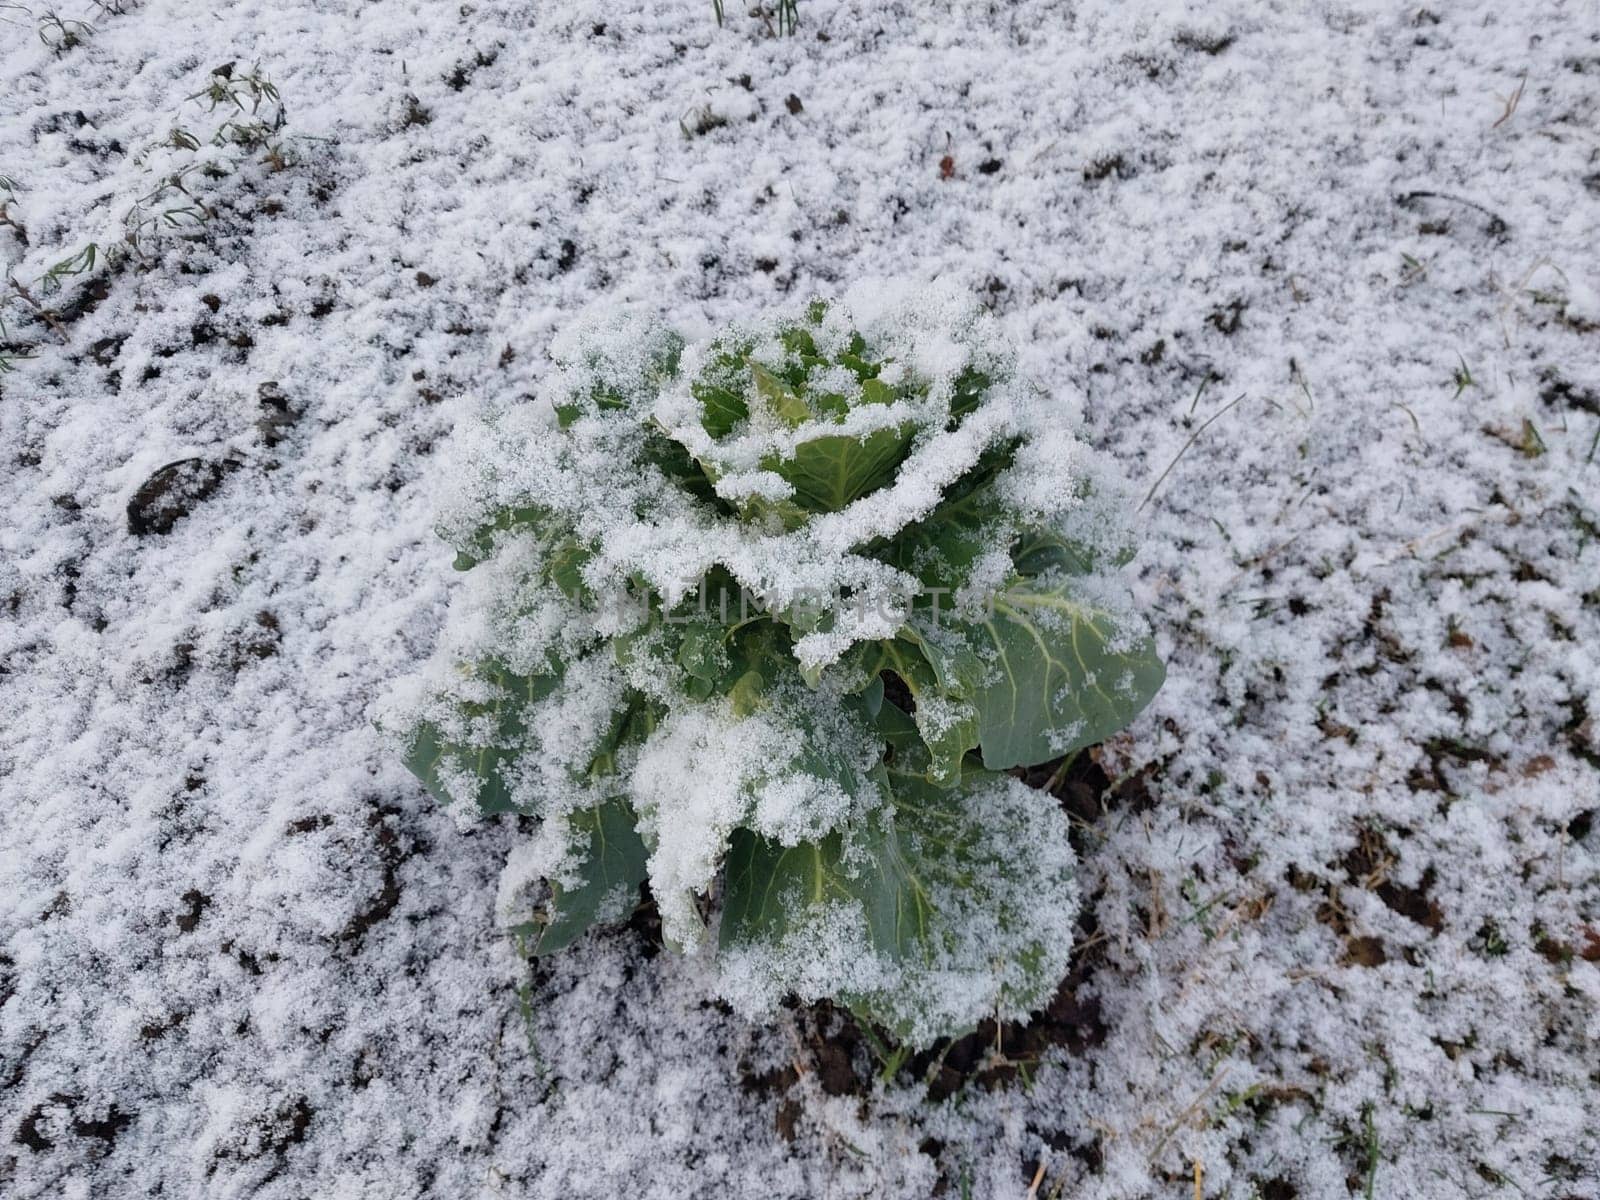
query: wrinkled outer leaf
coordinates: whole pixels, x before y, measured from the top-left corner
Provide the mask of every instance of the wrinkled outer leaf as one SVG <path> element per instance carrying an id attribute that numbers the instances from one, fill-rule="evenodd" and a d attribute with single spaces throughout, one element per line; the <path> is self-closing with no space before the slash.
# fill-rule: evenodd
<path id="1" fill-rule="evenodd" d="M 946 628 L 963 636 L 991 666 L 972 698 L 979 712 L 979 733 L 984 764 L 994 771 L 1040 763 L 1100 741 L 1126 726 L 1143 710 L 1161 686 L 1166 670 L 1149 635 L 1135 638 L 1120 627 L 1118 616 L 1089 598 L 1078 579 L 1067 575 L 1052 583 L 1018 579 L 994 600 L 992 612 L 977 620 L 948 622 Z"/>
<path id="2" fill-rule="evenodd" d="M 1036 527 L 1025 531 L 1012 548 L 1012 558 L 1017 571 L 1024 576 L 1039 576 L 1054 570 L 1061 570 L 1073 574 L 1089 574 L 1100 568 L 1102 556 L 1089 546 L 1071 540 L 1055 530 Z M 1113 566 L 1125 565 L 1131 555 L 1131 547 L 1128 553 L 1114 558 Z"/>
<path id="3" fill-rule="evenodd" d="M 515 810 L 502 768 L 516 757 L 524 731 L 523 707 L 549 697 L 560 681 L 560 673 L 535 676 L 519 676 L 496 664 L 488 664 L 483 671 L 499 688 L 496 699 L 486 704 L 465 703 L 460 707 L 467 717 L 493 716 L 496 735 L 492 745 L 471 745 L 449 742 L 435 724 L 423 720 L 414 731 L 405 763 L 435 798 L 448 805 L 452 799 L 440 776 L 440 769 L 447 764 L 457 772 L 470 773 L 477 781 L 476 803 L 485 816 Z"/>
<path id="4" fill-rule="evenodd" d="M 570 888 L 552 884 L 552 898 L 546 908 L 544 924 L 523 930 L 535 933 L 533 954 L 549 954 L 566 947 L 597 921 L 623 917 L 637 901 L 639 888 L 646 878 L 647 851 L 635 828 L 635 814 L 626 800 L 619 797 L 572 815 L 571 824 L 575 838 L 587 834 L 587 855 L 579 871 L 582 883 Z"/>
<path id="5" fill-rule="evenodd" d="M 547 509 L 537 505 L 528 505 L 520 507 L 501 509 L 489 520 L 473 530 L 457 548 L 457 555 L 453 567 L 459 571 L 467 571 L 493 555 L 495 534 L 515 529 L 541 527 L 552 522 L 553 516 Z"/>
<path id="6" fill-rule="evenodd" d="M 881 807 L 858 818 L 849 830 L 836 830 L 818 842 L 786 847 L 742 828 L 735 830 L 726 864 L 726 883 L 720 937 L 724 946 L 746 941 L 780 941 L 806 906 L 855 901 L 862 903 L 875 947 L 897 959 L 909 954 L 927 934 L 930 913 L 925 892 L 905 858 L 891 816 Z M 909 715 L 880 698 L 873 724 L 897 754 L 897 772 L 914 782 L 927 782 L 914 774 L 929 764 Z M 890 768 L 878 765 L 871 777 L 883 801 L 891 798 Z M 803 907 L 792 907 L 786 902 L 799 897 Z"/>
<path id="7" fill-rule="evenodd" d="M 1036 1008 L 1053 990 L 1064 961 L 1064 947 L 1042 944 L 1020 905 L 1071 906 L 1072 884 L 1054 870 L 1040 875 L 1031 844 L 1015 845 L 984 827 L 994 817 L 979 792 L 1009 781 L 968 758 L 951 786 L 934 783 L 930 760 L 907 714 L 885 700 L 878 727 L 896 751 L 879 778 L 892 792 L 892 807 L 880 808 L 819 843 L 786 848 L 741 829 L 736 831 L 729 856 L 720 941 L 725 951 L 752 949 L 790 960 L 786 969 L 805 975 L 804 959 L 829 953 L 814 924 L 830 910 L 858 908 L 865 918 L 869 951 L 882 961 L 901 965 L 907 985 L 887 991 L 839 989 L 838 998 L 855 1012 L 914 1044 L 965 1032 L 984 1012 L 962 1011 L 963 1001 L 918 991 L 916 981 L 938 979 L 954 960 L 986 974 L 993 954 L 1012 963 L 994 998 L 1011 1012 Z M 970 924 L 973 905 L 993 911 L 1010 944 L 973 944 Z"/>
<path id="8" fill-rule="evenodd" d="M 755 940 L 781 941 L 791 921 L 801 916 L 805 906 L 857 901 L 863 906 L 874 946 L 897 958 L 910 953 L 927 932 L 930 911 L 920 883 L 905 860 L 892 824 L 881 810 L 859 821 L 850 832 L 848 864 L 843 833 L 836 830 L 819 841 L 787 847 L 742 828 L 735 830 L 726 862 L 726 885 L 720 937 L 724 946 Z M 801 907 L 790 904 L 798 897 Z"/>
<path id="9" fill-rule="evenodd" d="M 930 773 L 935 782 L 942 784 L 954 781 L 960 772 L 963 757 L 979 740 L 978 714 L 974 706 L 962 700 L 950 698 L 954 688 L 939 676 L 936 663 L 926 658 L 919 646 L 897 639 L 880 643 L 888 665 L 907 686 L 916 703 L 915 723 L 931 756 Z"/>

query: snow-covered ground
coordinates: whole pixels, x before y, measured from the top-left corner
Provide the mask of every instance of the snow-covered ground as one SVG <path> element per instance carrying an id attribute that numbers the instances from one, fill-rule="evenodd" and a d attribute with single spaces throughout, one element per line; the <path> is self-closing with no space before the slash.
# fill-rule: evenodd
<path id="1" fill-rule="evenodd" d="M 0 1185 L 4 1196 L 1190 1196 L 1252 1197 L 1596 1195 L 1600 1161 L 1600 6 L 1573 2 L 801 3 L 793 38 L 731 4 L 720 29 L 708 2 L 111 4 L 47 10 L 0 5 L 0 175 L 16 181 L 0 261 L 23 284 L 119 222 L 181 148 L 133 161 L 180 118 L 200 127 L 214 67 L 257 63 L 282 91 L 282 155 L 230 157 L 201 238 L 156 238 L 87 293 L 68 279 L 54 329 L 15 295 L 3 310 L 11 344 L 34 352 L 0 377 Z M 1082 1034 L 1009 1082 L 931 1101 L 915 1083 L 836 1096 L 803 1023 L 753 1028 L 711 1001 L 706 963 L 658 953 L 635 931 L 602 933 L 529 971 L 494 925 L 495 885 L 515 828 L 458 829 L 378 742 L 371 711 L 432 649 L 455 578 L 430 526 L 453 428 L 486 399 L 536 390 L 549 338 L 585 304 L 641 300 L 690 329 L 884 275 L 952 278 L 984 296 L 1021 345 L 1025 366 L 1146 494 L 1137 582 L 1171 666 L 1165 692 L 1102 760 L 1139 778 L 1084 829 L 1085 976 L 1074 993 Z M 145 482 L 185 458 L 188 500 L 163 512 Z"/>

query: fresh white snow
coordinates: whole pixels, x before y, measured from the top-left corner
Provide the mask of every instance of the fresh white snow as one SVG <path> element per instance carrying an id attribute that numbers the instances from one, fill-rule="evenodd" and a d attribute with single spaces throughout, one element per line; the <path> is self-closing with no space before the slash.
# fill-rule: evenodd
<path id="1" fill-rule="evenodd" d="M 203 186 L 219 213 L 199 239 L 174 229 L 110 276 L 104 300 L 57 333 L 8 302 L 5 328 L 35 354 L 0 376 L 0 1185 L 4 1196 L 980 1196 L 1065 1197 L 1190 1196 L 1198 1163 L 1206 1196 L 1591 1196 L 1600 1170 L 1600 452 L 1600 7 L 1587 3 L 838 3 L 804 0 L 793 39 L 731 4 L 719 30 L 708 3 L 238 3 L 212 9 L 133 1 L 59 10 L 95 29 L 57 54 L 37 34 L 46 8 L 0 7 L 0 175 L 17 181 L 0 264 L 24 283 L 110 229 L 155 185 L 137 158 L 182 120 L 209 134 L 202 91 L 220 64 L 261 65 L 286 110 L 281 170 L 248 154 Z M 982 298 L 1022 353 L 1023 374 L 1121 468 L 1142 525 L 1135 584 L 1170 664 L 1164 692 L 1103 757 L 1108 775 L 1141 774 L 1149 803 L 1118 802 L 1079 832 L 1080 939 L 1098 959 L 1079 992 L 1104 1030 L 1007 1084 L 932 1103 L 912 1086 L 830 1097 L 788 1017 L 756 1025 L 716 1004 L 711 962 L 650 952 L 631 931 L 594 936 L 529 970 L 496 916 L 501 867 L 526 838 L 511 819 L 462 829 L 421 791 L 372 724 L 394 685 L 431 656 L 457 576 L 433 527 L 452 492 L 450 440 L 488 405 L 540 392 L 552 337 L 591 305 L 630 302 L 697 336 L 780 305 L 888 276 L 952 284 Z M 216 489 L 164 532 L 130 533 L 127 505 L 158 467 L 192 457 L 216 465 Z M 745 1084 L 799 1059 L 792 1089 Z"/>

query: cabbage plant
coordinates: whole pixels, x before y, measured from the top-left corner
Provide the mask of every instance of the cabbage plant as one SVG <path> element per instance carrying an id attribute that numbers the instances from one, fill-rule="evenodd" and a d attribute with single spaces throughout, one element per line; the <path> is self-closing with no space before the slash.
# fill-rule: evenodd
<path id="1" fill-rule="evenodd" d="M 1102 740 L 1134 719 L 1161 685 L 1165 668 L 1116 571 L 1131 554 L 1121 493 L 1058 405 L 1026 384 L 994 320 L 956 291 L 933 287 L 920 292 L 867 290 L 691 342 L 635 311 L 586 320 L 557 340 L 543 394 L 499 407 L 463 436 L 466 460 L 441 528 L 468 577 L 437 658 L 385 724 L 401 732 L 408 764 L 435 796 L 467 812 L 526 814 L 533 832 L 508 863 L 501 900 L 537 954 L 563 949 L 594 924 L 627 917 L 648 882 L 667 943 L 712 965 L 718 989 L 739 1010 L 760 1017 L 787 996 L 830 997 L 912 1046 L 967 1030 L 986 1015 L 1019 1018 L 1048 1001 L 1069 957 L 1077 897 L 1066 820 L 1052 796 L 1019 783 L 1011 769 L 1047 762 Z"/>

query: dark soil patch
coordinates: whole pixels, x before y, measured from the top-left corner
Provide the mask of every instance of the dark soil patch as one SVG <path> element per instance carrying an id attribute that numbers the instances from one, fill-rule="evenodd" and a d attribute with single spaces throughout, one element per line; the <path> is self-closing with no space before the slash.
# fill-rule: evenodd
<path id="1" fill-rule="evenodd" d="M 396 814 L 394 810 L 379 807 L 368 816 L 368 827 L 374 831 L 378 858 L 382 866 L 382 882 L 379 892 L 364 909 L 353 916 L 339 936 L 340 940 L 359 947 L 364 936 L 370 929 L 393 913 L 400 899 L 399 868 L 407 856 L 397 833 L 388 819 Z"/>
<path id="2" fill-rule="evenodd" d="M 160 468 L 139 487 L 127 506 L 128 529 L 135 536 L 169 533 L 178 521 L 218 490 L 227 474 L 240 464 L 232 460 L 192 458 L 174 462 Z"/>

